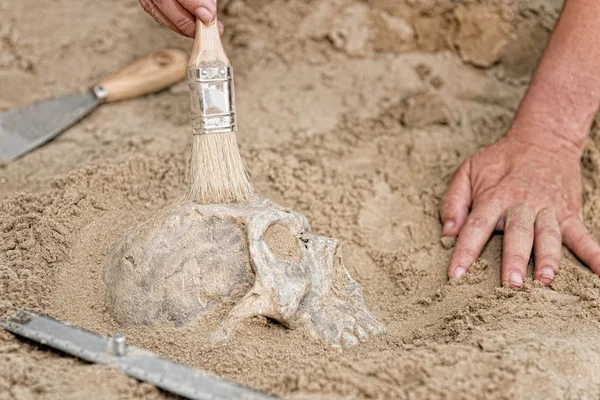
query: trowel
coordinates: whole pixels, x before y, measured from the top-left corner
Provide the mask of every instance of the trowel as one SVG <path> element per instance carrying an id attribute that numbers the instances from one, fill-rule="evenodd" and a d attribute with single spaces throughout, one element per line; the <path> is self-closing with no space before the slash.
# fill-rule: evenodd
<path id="1" fill-rule="evenodd" d="M 11 110 L 0 114 L 0 161 L 12 161 L 49 141 L 83 118 L 100 105 L 136 97 L 159 91 L 181 80 L 186 76 L 188 56 L 185 52 L 175 49 L 163 49 L 142 57 L 102 80 L 87 92 L 39 102 Z"/>

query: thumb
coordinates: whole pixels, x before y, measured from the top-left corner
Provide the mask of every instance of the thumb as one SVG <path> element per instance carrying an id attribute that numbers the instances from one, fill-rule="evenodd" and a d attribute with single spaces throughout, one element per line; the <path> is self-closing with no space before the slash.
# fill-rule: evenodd
<path id="1" fill-rule="evenodd" d="M 450 182 L 441 204 L 440 209 L 440 215 L 443 225 L 442 236 L 457 236 L 465 222 L 467 218 L 472 199 L 472 190 L 470 180 L 470 160 L 466 160 L 461 166 L 454 175 Z"/>
<path id="2" fill-rule="evenodd" d="M 179 4 L 191 13 L 199 17 L 201 21 L 205 24 L 209 24 L 213 21 L 217 14 L 217 6 L 215 0 L 178 0 Z"/>

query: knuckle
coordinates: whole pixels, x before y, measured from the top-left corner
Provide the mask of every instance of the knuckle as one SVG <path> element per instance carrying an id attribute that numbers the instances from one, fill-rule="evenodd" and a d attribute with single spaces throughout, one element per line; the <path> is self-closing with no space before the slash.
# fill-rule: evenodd
<path id="1" fill-rule="evenodd" d="M 471 216 L 467 218 L 466 224 L 470 227 L 477 229 L 489 229 L 493 223 L 491 219 L 485 217 Z"/>
<path id="2" fill-rule="evenodd" d="M 454 252 L 453 256 L 461 260 L 474 260 L 476 259 L 478 255 L 476 251 L 475 250 L 468 247 L 456 247 L 454 251 Z"/>
<path id="3" fill-rule="evenodd" d="M 191 19 L 185 16 L 184 16 L 182 17 L 181 17 L 175 21 L 174 22 L 176 27 L 182 31 L 183 32 L 187 32 L 191 30 L 192 30 L 194 23 Z"/>
<path id="4" fill-rule="evenodd" d="M 146 12 L 151 14 L 154 8 L 154 4 L 153 4 L 152 0 L 138 0 L 138 1 L 141 6 Z"/>
<path id="5" fill-rule="evenodd" d="M 446 191 L 444 194 L 443 199 L 442 201 L 446 203 L 451 203 L 459 199 L 461 197 L 453 190 L 452 189 L 451 185 Z"/>
<path id="6" fill-rule="evenodd" d="M 556 220 L 540 217 L 539 216 L 535 223 L 535 228 L 536 232 L 545 233 L 550 231 L 554 231 L 560 233 L 560 228 Z"/>
<path id="7" fill-rule="evenodd" d="M 214 0 L 179 0 L 179 3 L 185 8 L 191 11 L 200 7 L 206 8 L 213 13 L 216 13 L 217 9 L 216 4 Z M 172 0 L 161 0 L 164 1 L 174 1 Z"/>
<path id="8" fill-rule="evenodd" d="M 160 13 L 156 7 L 156 6 L 152 0 L 139 0 L 140 3 L 142 7 L 153 19 L 162 24 L 163 24 L 163 21 L 161 20 Z"/>
<path id="9" fill-rule="evenodd" d="M 210 0 L 198 0 L 199 6 L 203 6 L 207 8 L 213 12 L 216 12 L 217 10 L 216 4 L 214 1 Z"/>
<path id="10" fill-rule="evenodd" d="M 525 234 L 529 235 L 532 233 L 533 227 L 533 226 L 524 222 L 519 221 L 515 221 L 513 220 L 514 221 L 509 221 L 506 223 L 504 231 L 508 234 Z"/>
<path id="11" fill-rule="evenodd" d="M 454 209 L 452 201 L 449 199 L 444 199 L 441 204 L 440 207 L 440 215 L 443 216 L 449 216 L 453 213 Z"/>
<path id="12" fill-rule="evenodd" d="M 541 227 L 536 229 L 536 234 L 541 238 L 539 239 L 545 240 L 552 239 L 557 242 L 562 243 L 562 236 L 559 230 L 555 228 L 545 227 Z"/>
<path id="13" fill-rule="evenodd" d="M 510 221 L 515 221 L 519 220 L 526 221 L 531 221 L 532 223 L 535 219 L 535 213 L 532 207 L 526 204 L 522 203 L 515 206 L 511 207 L 507 210 L 507 219 Z"/>
<path id="14" fill-rule="evenodd" d="M 512 211 L 514 214 L 519 215 L 527 215 L 533 213 L 534 211 L 533 207 L 530 206 L 529 203 L 525 202 L 526 201 L 521 201 L 513 206 L 509 211 Z M 523 194 L 529 194 L 526 190 Z"/>
<path id="15" fill-rule="evenodd" d="M 543 209 L 538 213 L 538 218 L 543 219 L 556 219 L 556 214 L 554 210 L 554 209 L 547 207 Z"/>
<path id="16" fill-rule="evenodd" d="M 521 212 L 529 217 L 530 217 L 534 218 L 537 213 L 536 212 L 536 207 L 532 206 L 531 203 L 531 202 L 520 204 Z"/>
<path id="17" fill-rule="evenodd" d="M 451 207 L 452 203 L 453 203 L 450 195 L 445 195 L 440 205 L 440 209 L 442 210 L 446 210 Z"/>
<path id="18" fill-rule="evenodd" d="M 558 268 L 560 260 L 555 254 L 544 254 L 540 256 L 535 258 L 535 263 L 537 267 L 538 265 L 538 269 L 541 269 L 545 267 L 549 267 L 555 270 Z"/>
<path id="19" fill-rule="evenodd" d="M 518 253 L 512 253 L 505 256 L 505 262 L 506 262 L 510 265 L 527 265 L 529 261 L 530 257 L 529 255 L 526 255 Z"/>
<path id="20" fill-rule="evenodd" d="M 587 231 L 581 232 L 583 233 L 578 234 L 574 241 L 577 247 L 583 247 L 585 246 L 589 243 L 591 239 L 591 235 Z"/>

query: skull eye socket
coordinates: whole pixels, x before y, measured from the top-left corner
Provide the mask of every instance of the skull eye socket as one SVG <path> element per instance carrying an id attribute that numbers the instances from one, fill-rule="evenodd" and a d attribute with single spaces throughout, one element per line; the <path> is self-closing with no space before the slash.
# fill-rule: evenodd
<path id="1" fill-rule="evenodd" d="M 296 236 L 289 227 L 276 222 L 268 227 L 264 234 L 264 239 L 272 254 L 279 260 L 291 263 L 296 263 L 300 262 L 302 253 L 301 253 L 299 241 Z"/>

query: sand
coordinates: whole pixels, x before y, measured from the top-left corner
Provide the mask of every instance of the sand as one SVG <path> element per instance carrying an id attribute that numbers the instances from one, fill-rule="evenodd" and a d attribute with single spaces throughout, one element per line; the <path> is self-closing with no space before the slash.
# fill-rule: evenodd
<path id="1" fill-rule="evenodd" d="M 520 291 L 500 287 L 501 234 L 493 237 L 472 272 L 461 282 L 448 283 L 445 272 L 454 243 L 441 240 L 437 209 L 449 178 L 463 159 L 501 136 L 510 122 L 557 15 L 560 1 L 341 0 L 321 1 L 280 0 L 230 1 L 220 2 L 226 29 L 224 42 L 235 69 L 242 153 L 252 172 L 257 193 L 307 215 L 315 232 L 342 239 L 346 268 L 362 286 L 368 307 L 388 327 L 388 333 L 340 354 L 302 334 L 263 319 L 249 320 L 226 346 L 212 350 L 203 344 L 210 326 L 125 329 L 132 343 L 254 388 L 289 399 L 408 398 L 600 398 L 600 280 L 564 249 L 560 272 L 550 288 L 541 288 L 529 278 Z M 125 231 L 181 198 L 185 188 L 185 157 L 191 141 L 187 84 L 183 82 L 159 94 L 103 107 L 48 145 L 16 162 L 0 165 L 0 317 L 24 306 L 105 334 L 122 330 L 104 310 L 101 268 L 108 249 Z M 83 89 L 130 60 L 166 45 L 189 50 L 192 42 L 168 32 L 144 14 L 135 1 L 89 2 L 0 1 L 0 110 Z M 167 394 L 104 367 L 87 364 L 0 332 L 0 399 L 60 399 L 167 398 Z M 594 234 L 600 238 L 600 129 L 595 125 L 583 159 L 585 219 Z"/>

